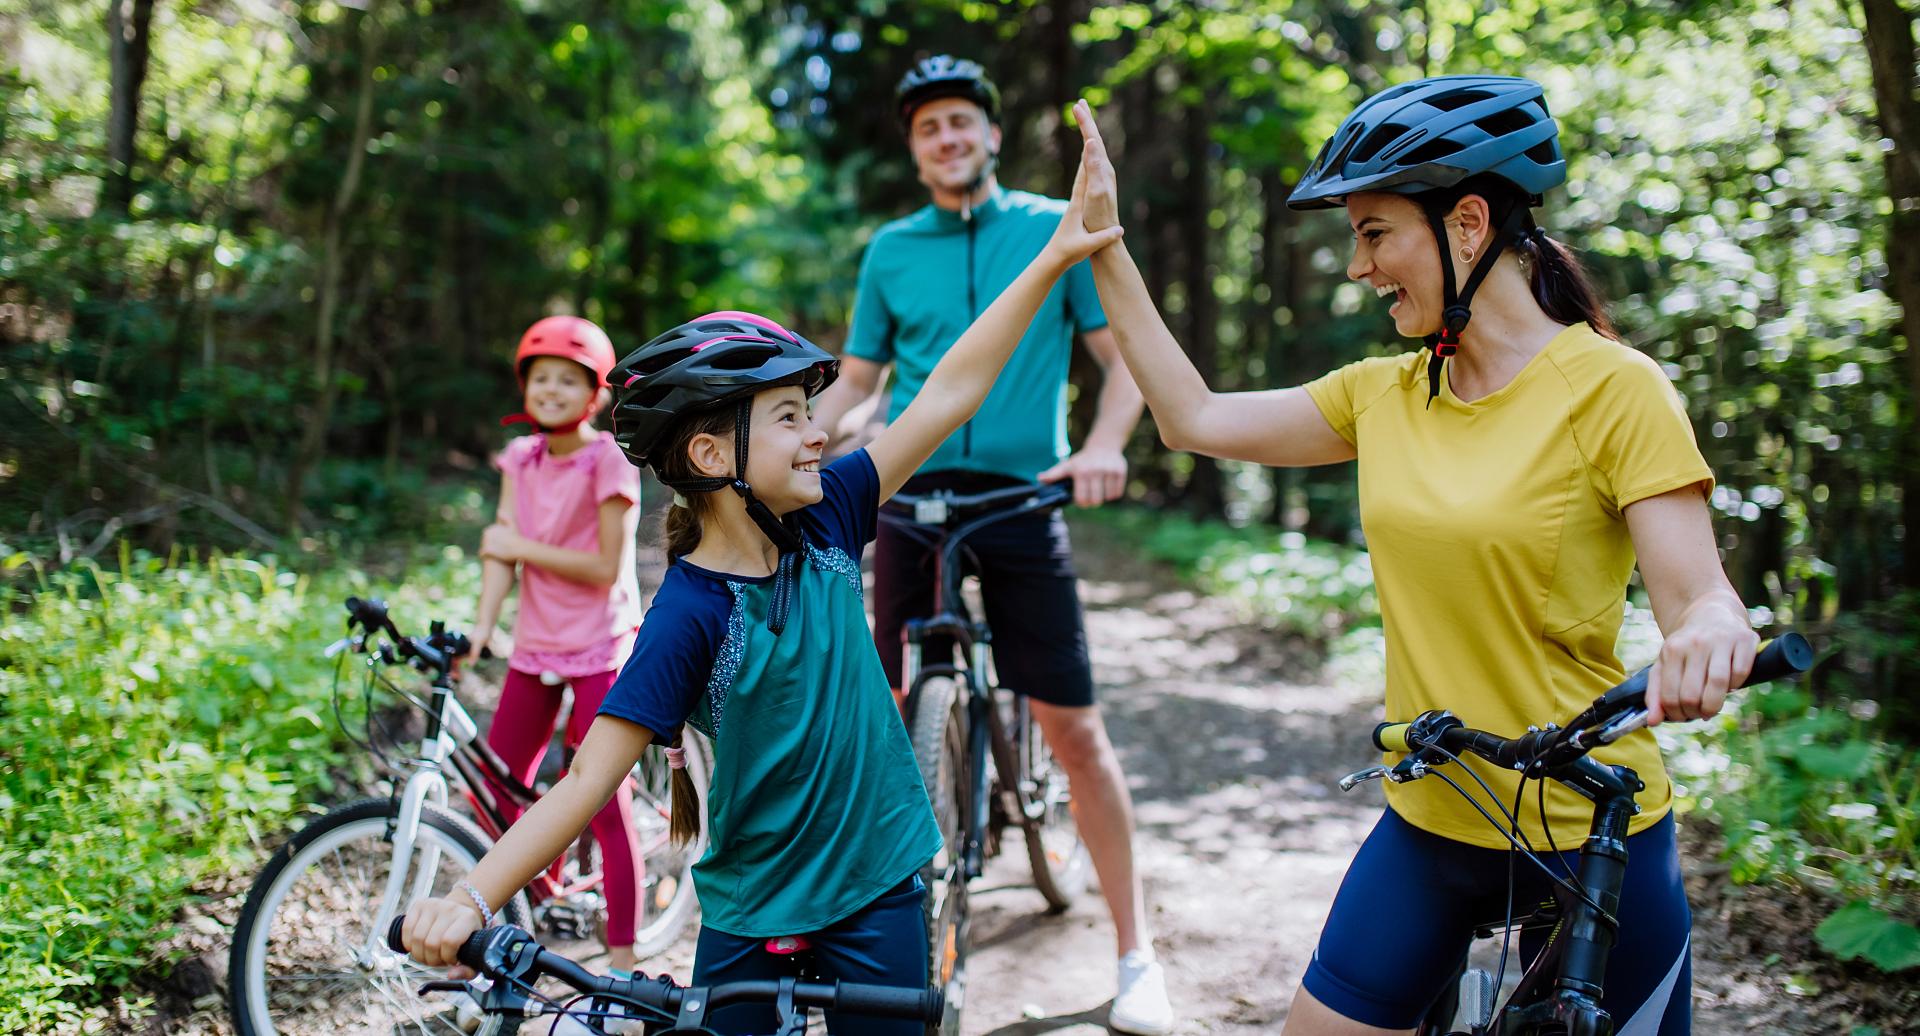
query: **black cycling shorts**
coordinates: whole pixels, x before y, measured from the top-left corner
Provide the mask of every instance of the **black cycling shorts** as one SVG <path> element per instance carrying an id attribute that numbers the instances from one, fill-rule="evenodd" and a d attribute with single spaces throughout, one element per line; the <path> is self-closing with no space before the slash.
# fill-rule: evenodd
<path id="1" fill-rule="evenodd" d="M 1057 511 L 994 523 L 969 537 L 964 557 L 970 573 L 979 575 L 986 619 L 993 633 L 993 658 L 999 684 L 1052 705 L 1080 707 L 1093 705 L 1094 691 L 1083 618 L 1065 519 Z M 904 656 L 903 625 L 909 619 L 930 616 L 934 606 L 934 556 L 926 534 L 881 521 L 874 547 L 875 642 L 891 685 L 900 691 Z M 901 492 L 918 493 L 946 490 L 965 495 L 1021 484 L 1020 480 L 974 472 L 944 471 L 917 475 L 906 483 Z M 938 637 L 925 643 L 923 658 L 928 665 L 953 656 L 952 641 Z"/>

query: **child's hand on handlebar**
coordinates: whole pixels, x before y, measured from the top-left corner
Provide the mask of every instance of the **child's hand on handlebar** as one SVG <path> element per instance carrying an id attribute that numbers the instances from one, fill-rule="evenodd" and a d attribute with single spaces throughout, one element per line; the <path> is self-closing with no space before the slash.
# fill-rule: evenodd
<path id="1" fill-rule="evenodd" d="M 466 939 L 481 928 L 482 918 L 472 903 L 460 898 L 443 897 L 418 901 L 407 911 L 401 937 L 410 956 L 423 965 L 448 967 L 449 978 L 460 979 L 472 977 L 472 970 L 459 964 L 457 954 Z"/>

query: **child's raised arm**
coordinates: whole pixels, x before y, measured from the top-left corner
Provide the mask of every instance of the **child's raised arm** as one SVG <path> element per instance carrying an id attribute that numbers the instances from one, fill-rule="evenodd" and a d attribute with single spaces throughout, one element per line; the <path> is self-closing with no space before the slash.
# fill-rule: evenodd
<path id="1" fill-rule="evenodd" d="M 654 736 L 646 727 L 607 715 L 594 719 L 566 775 L 513 824 L 474 869 L 466 881 L 496 912 L 574 841 L 610 799 Z M 412 958 L 426 965 L 447 966 L 457 963 L 456 953 L 468 935 L 480 928 L 480 912 L 463 889 L 455 889 L 443 897 L 413 903 L 408 909 L 402 936 Z"/>
<path id="2" fill-rule="evenodd" d="M 1097 232 L 1086 231 L 1082 217 L 1085 186 L 1084 161 L 1067 209 L 1051 240 L 1011 285 L 995 299 L 939 361 L 908 408 L 869 445 L 868 452 L 878 474 L 880 500 L 889 498 L 934 450 L 977 411 L 1056 280 L 1074 264 L 1119 239 L 1123 231 L 1116 225 Z"/>

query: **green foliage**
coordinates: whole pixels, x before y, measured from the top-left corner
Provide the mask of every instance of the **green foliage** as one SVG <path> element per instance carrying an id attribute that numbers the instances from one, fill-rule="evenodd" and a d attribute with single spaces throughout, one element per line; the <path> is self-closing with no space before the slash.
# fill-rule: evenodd
<path id="1" fill-rule="evenodd" d="M 40 577 L 29 590 L 1 589 L 0 634 L 0 1031 L 41 1031 L 78 1021 L 85 1006 L 149 965 L 188 889 L 208 873 L 249 870 L 260 862 L 306 801 L 335 793 L 346 762 L 329 705 L 336 669 L 320 649 L 340 632 L 340 600 L 375 589 L 366 575 L 347 569 L 314 577 L 241 556 L 165 560 L 124 552 L 115 568 L 86 564 Z M 475 594 L 476 567 L 453 551 L 421 559 L 394 603 L 399 616 L 439 614 Z"/>
<path id="2" fill-rule="evenodd" d="M 1269 627 L 1326 641 L 1355 626 L 1378 626 L 1379 618 L 1367 553 L 1307 539 L 1304 535 L 1257 526 L 1237 528 L 1220 521 L 1203 521 L 1135 508 L 1110 508 L 1085 514 L 1081 519 L 1106 526 L 1137 543 L 1144 556 L 1173 566 L 1208 593 L 1236 601 Z"/>
<path id="3" fill-rule="evenodd" d="M 1781 683 L 1735 695 L 1721 720 L 1681 728 L 1662 737 L 1685 807 L 1706 813 L 1721 827 L 1734 881 L 1807 888 L 1852 905 L 1843 908 L 1818 932 L 1822 946 L 1842 957 L 1861 956 L 1883 968 L 1906 967 L 1897 954 L 1916 888 L 1920 888 L 1920 773 L 1912 766 L 1912 749 L 1888 739 L 1870 720 L 1875 711 L 1871 702 L 1839 702 L 1818 706 L 1802 686 Z"/>
<path id="4" fill-rule="evenodd" d="M 1815 934 L 1822 947 L 1841 959 L 1865 959 L 1883 971 L 1894 972 L 1920 965 L 1920 928 L 1898 921 L 1864 901 L 1854 901 L 1832 914 L 1816 929 Z"/>

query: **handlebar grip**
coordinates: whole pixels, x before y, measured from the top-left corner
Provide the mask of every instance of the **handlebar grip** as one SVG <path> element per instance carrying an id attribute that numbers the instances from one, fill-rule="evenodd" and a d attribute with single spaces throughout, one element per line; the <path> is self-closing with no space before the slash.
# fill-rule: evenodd
<path id="1" fill-rule="evenodd" d="M 944 994 L 932 987 L 919 989 L 854 983 L 840 983 L 836 985 L 835 1007 L 838 1011 L 862 1015 L 924 1021 L 929 1024 L 939 1024 L 944 1013 Z"/>
<path id="2" fill-rule="evenodd" d="M 1812 665 L 1814 653 L 1808 641 L 1797 632 L 1788 632 L 1763 644 L 1756 656 L 1752 667 L 1743 687 L 1780 679 L 1806 671 Z"/>
<path id="3" fill-rule="evenodd" d="M 1411 723 L 1394 723 L 1382 722 L 1373 729 L 1372 740 L 1374 745 L 1382 751 L 1401 753 L 1412 752 L 1412 747 L 1405 737 L 1411 727 Z"/>
<path id="4" fill-rule="evenodd" d="M 456 953 L 460 962 L 478 972 L 484 972 L 484 952 L 489 941 L 489 929 L 480 929 L 471 934 Z M 397 953 L 404 954 L 408 952 L 402 937 L 405 915 L 397 915 L 392 920 L 388 929 L 386 941 L 388 948 Z"/>

